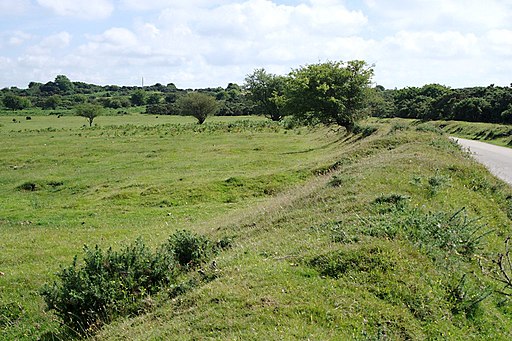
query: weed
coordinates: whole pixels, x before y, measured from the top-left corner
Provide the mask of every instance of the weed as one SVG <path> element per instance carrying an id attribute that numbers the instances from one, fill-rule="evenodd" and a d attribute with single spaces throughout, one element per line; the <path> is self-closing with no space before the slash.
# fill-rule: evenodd
<path id="1" fill-rule="evenodd" d="M 401 237 L 410 241 L 416 245 L 434 258 L 438 255 L 442 258 L 443 252 L 448 252 L 465 257 L 471 257 L 476 251 L 482 238 L 491 232 L 489 231 L 479 234 L 484 225 L 476 225 L 477 219 L 469 219 L 465 213 L 465 207 L 453 213 L 440 212 L 432 213 L 424 213 L 418 208 L 405 208 L 390 210 L 384 214 L 374 216 L 368 219 L 362 219 L 363 226 L 360 230 L 361 233 L 376 237 L 386 237 L 390 239 Z"/>
<path id="2" fill-rule="evenodd" d="M 454 314 L 464 313 L 467 317 L 472 318 L 477 314 L 481 302 L 487 298 L 492 294 L 492 290 L 488 290 L 474 287 L 473 283 L 469 283 L 467 274 L 463 274 L 460 280 L 451 282 L 446 289 L 447 293 L 447 300 L 451 305 L 451 312 Z"/>
<path id="3" fill-rule="evenodd" d="M 0 327 L 4 327 L 15 324 L 17 320 L 21 318 L 24 314 L 24 310 L 20 304 L 10 302 L 12 303 L 0 304 Z"/>
<path id="4" fill-rule="evenodd" d="M 369 246 L 362 246 L 352 250 L 339 250 L 315 257 L 309 261 L 309 265 L 315 268 L 321 275 L 336 278 L 338 278 L 351 271 L 356 272 L 372 272 L 376 271 L 381 272 L 385 272 L 392 271 L 394 267 L 394 261 L 390 259 L 380 247 Z"/>
<path id="5" fill-rule="evenodd" d="M 436 172 L 433 176 L 429 177 L 427 181 L 428 185 L 428 191 L 430 196 L 432 197 L 436 195 L 450 180 L 450 178 L 439 173 L 439 171 L 436 171 Z"/>
<path id="6" fill-rule="evenodd" d="M 409 129 L 409 124 L 401 121 L 399 122 L 395 122 L 391 127 L 388 133 L 388 134 L 392 134 L 397 132 L 398 131 L 404 131 Z"/>

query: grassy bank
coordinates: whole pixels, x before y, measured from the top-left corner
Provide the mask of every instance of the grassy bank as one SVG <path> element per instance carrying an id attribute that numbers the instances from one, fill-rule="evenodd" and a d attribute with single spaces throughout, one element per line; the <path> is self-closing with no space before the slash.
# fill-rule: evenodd
<path id="1" fill-rule="evenodd" d="M 327 130 L 287 130 L 268 122 L 213 123 L 202 128 L 191 124 L 116 124 L 90 129 L 74 128 L 74 121 L 57 130 L 14 130 L 1 127 L 3 143 L 0 188 L 2 201 L 0 270 L 6 274 L 0 278 L 2 308 L 15 312 L 2 320 L 2 337 L 7 339 L 64 337 L 53 314 L 46 313 L 37 289 L 52 279 L 60 264 L 68 265 L 84 244 L 118 248 L 140 236 L 150 245 L 158 245 L 176 230 L 187 228 L 215 240 L 230 239 L 230 247 L 216 255 L 214 275 L 209 281 L 183 282 L 178 294 L 174 286 L 151 298 L 151 309 L 142 315 L 118 319 L 95 334 L 97 339 L 262 339 L 510 339 L 512 331 L 512 302 L 494 291 L 501 288 L 488 274 L 496 270 L 491 260 L 504 250 L 504 240 L 511 232 L 512 190 L 477 164 L 431 125 L 417 125 L 404 120 L 367 121 L 366 135 L 347 136 Z"/>
<path id="2" fill-rule="evenodd" d="M 451 135 L 464 138 L 476 140 L 480 140 L 502 146 L 512 147 L 512 126 L 507 125 L 473 122 L 451 121 L 436 121 L 431 123 L 433 124 L 441 129 L 445 132 Z"/>

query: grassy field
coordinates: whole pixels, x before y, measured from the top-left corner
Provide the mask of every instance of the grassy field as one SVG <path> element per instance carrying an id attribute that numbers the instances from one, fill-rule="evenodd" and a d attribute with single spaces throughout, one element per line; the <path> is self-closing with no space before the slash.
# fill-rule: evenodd
<path id="1" fill-rule="evenodd" d="M 158 245 L 174 231 L 186 228 L 215 239 L 230 237 L 233 246 L 216 256 L 216 278 L 171 299 L 166 290 L 154 298 L 153 309 L 142 315 L 118 319 L 98 332 L 96 339 L 244 340 L 307 339 L 510 339 L 512 335 L 512 302 L 494 291 L 500 286 L 487 274 L 495 270 L 491 261 L 504 249 L 504 239 L 511 233 L 512 191 L 466 155 L 434 126 L 402 120 L 366 121 L 364 125 L 378 128 L 369 136 L 350 136 L 324 129 L 285 129 L 279 125 L 257 119 L 240 121 L 218 118 L 201 127 L 186 118 L 131 115 L 119 117 L 98 117 L 96 127 L 83 129 L 84 119 L 72 117 L 38 117 L 14 123 L 11 117 L 0 117 L 1 153 L 0 194 L 0 272 L 1 338 L 8 339 L 65 338 L 54 315 L 46 311 L 38 292 L 43 284 L 52 280 L 60 265 L 68 265 L 84 244 L 118 248 L 142 236 L 149 245 Z"/>

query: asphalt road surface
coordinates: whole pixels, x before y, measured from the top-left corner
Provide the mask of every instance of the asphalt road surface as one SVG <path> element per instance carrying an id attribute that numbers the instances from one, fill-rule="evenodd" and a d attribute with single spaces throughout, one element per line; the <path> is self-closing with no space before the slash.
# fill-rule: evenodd
<path id="1" fill-rule="evenodd" d="M 477 141 L 453 137 L 451 138 L 456 141 L 465 148 L 469 149 L 474 158 L 485 166 L 492 173 L 503 180 L 512 185 L 512 148 L 502 147 Z"/>

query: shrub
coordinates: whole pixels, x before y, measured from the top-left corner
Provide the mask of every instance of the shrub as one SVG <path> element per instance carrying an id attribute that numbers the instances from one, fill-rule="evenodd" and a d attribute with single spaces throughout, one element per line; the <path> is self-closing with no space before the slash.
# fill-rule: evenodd
<path id="1" fill-rule="evenodd" d="M 73 333 L 82 334 L 89 334 L 116 317 L 136 314 L 146 309 L 149 296 L 159 291 L 163 285 L 175 284 L 183 269 L 188 269 L 192 266 L 199 264 L 212 254 L 213 247 L 207 238 L 185 231 L 179 231 L 171 235 L 168 242 L 153 252 L 139 238 L 132 244 L 119 251 L 113 251 L 111 247 L 105 252 L 97 246 L 91 249 L 86 246 L 84 250 L 85 254 L 82 264 L 78 264 L 76 255 L 70 266 L 62 269 L 57 275 L 58 280 L 51 285 L 47 284 L 40 290 L 49 310 L 54 310 L 56 314 Z"/>
<path id="2" fill-rule="evenodd" d="M 143 305 L 143 300 L 146 296 L 156 292 L 161 284 L 170 282 L 174 274 L 174 260 L 172 256 L 161 252 L 152 253 L 146 246 L 139 238 L 135 243 L 116 253 L 110 248 L 105 252 L 97 246 L 93 249 L 86 247 L 83 266 L 77 265 L 76 255 L 71 266 L 62 269 L 58 276 L 61 282 L 43 286 L 42 294 L 49 309 L 54 310 L 67 326 L 77 333 L 88 333 L 116 316 L 134 313 L 142 309 Z"/>
<path id="3" fill-rule="evenodd" d="M 198 235 L 186 230 L 182 230 L 175 233 L 170 237 L 167 244 L 164 248 L 174 256 L 176 260 L 181 266 L 192 267 L 197 265 L 206 260 L 212 253 L 213 249 L 211 244 L 207 238 Z"/>
<path id="4" fill-rule="evenodd" d="M 473 255 L 477 250 L 480 240 L 490 232 L 479 233 L 483 226 L 476 224 L 477 219 L 469 219 L 465 213 L 465 207 L 453 213 L 441 212 L 432 212 L 424 213 L 419 208 L 397 207 L 397 208 L 363 221 L 364 225 L 361 230 L 362 234 L 379 237 L 386 237 L 392 239 L 398 236 L 408 240 L 422 249 L 433 258 L 446 256 L 446 252 L 467 257 Z"/>

